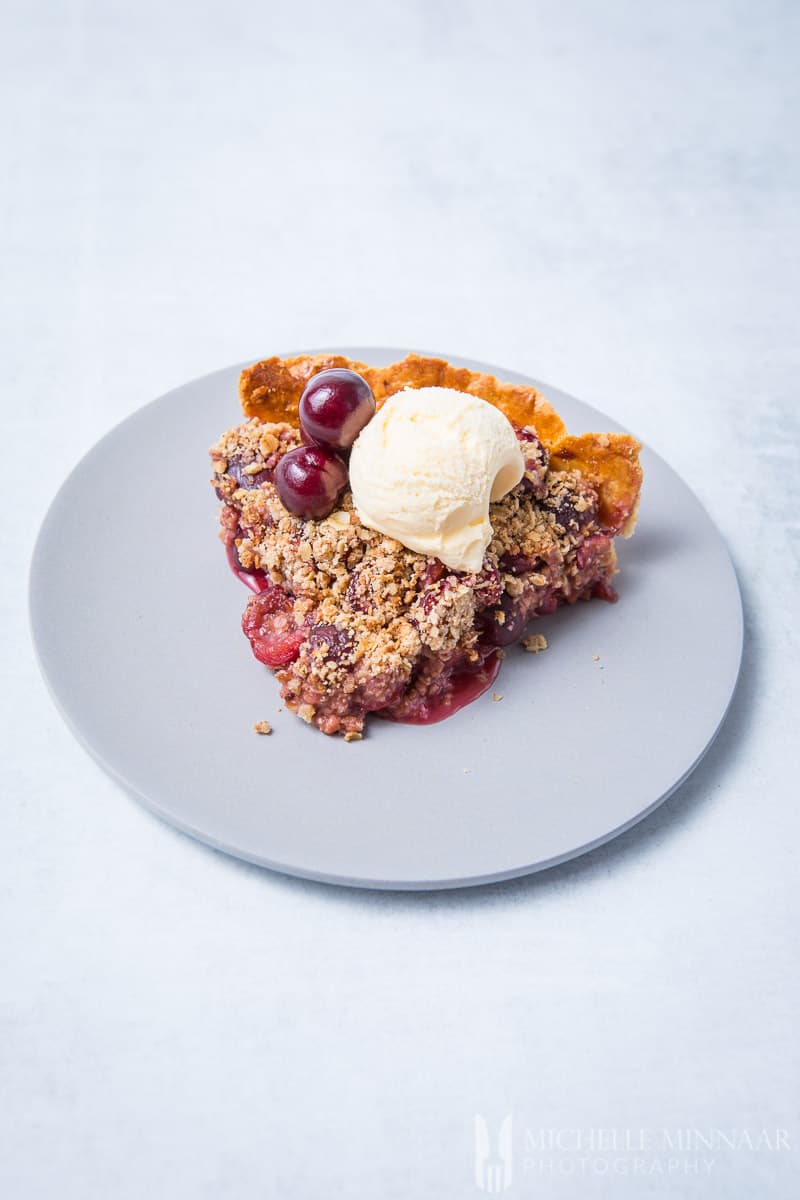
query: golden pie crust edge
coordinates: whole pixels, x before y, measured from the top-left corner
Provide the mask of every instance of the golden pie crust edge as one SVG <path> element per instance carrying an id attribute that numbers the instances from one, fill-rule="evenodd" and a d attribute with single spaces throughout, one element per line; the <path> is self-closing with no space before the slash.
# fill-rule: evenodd
<path id="1" fill-rule="evenodd" d="M 303 355 L 287 358 L 269 357 L 241 371 L 239 392 L 244 415 L 265 422 L 286 422 L 297 425 L 299 399 L 309 379 L 317 373 L 335 367 L 356 371 L 368 381 L 379 408 L 387 397 L 407 387 L 446 387 L 478 396 L 496 406 L 513 423 L 533 429 L 550 454 L 551 470 L 577 470 L 596 486 L 599 496 L 601 521 L 606 528 L 627 537 L 632 533 L 636 520 L 643 473 L 639 461 L 640 443 L 628 434 L 590 433 L 572 437 L 552 405 L 533 386 L 501 382 L 496 377 L 449 364 L 446 360 L 410 354 L 402 360 L 384 367 L 373 367 L 340 355 Z"/>

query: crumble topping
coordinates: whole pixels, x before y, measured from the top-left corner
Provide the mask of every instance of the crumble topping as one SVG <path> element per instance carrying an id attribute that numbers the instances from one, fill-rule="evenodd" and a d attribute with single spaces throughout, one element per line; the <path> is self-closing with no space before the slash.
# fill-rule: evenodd
<path id="1" fill-rule="evenodd" d="M 524 650 L 530 653 L 538 653 L 544 651 L 548 646 L 546 638 L 540 634 L 534 634 L 521 639 L 521 644 Z"/>
<path id="2" fill-rule="evenodd" d="M 287 706 L 304 720 L 353 741 L 360 735 L 366 712 L 384 709 L 399 715 L 414 711 L 440 692 L 459 670 L 478 670 L 498 648 L 517 639 L 530 618 L 589 595 L 599 585 L 613 598 L 609 584 L 616 562 L 611 536 L 600 524 L 597 489 L 575 469 L 550 470 L 548 452 L 531 429 L 517 430 L 527 469 L 520 483 L 490 509 L 493 534 L 480 572 L 460 573 L 360 524 L 349 490 L 345 491 L 335 512 L 323 520 L 307 520 L 286 512 L 272 479 L 281 456 L 300 444 L 300 431 L 287 423 L 265 423 L 254 417 L 223 434 L 211 451 L 215 490 L 222 501 L 221 536 L 244 572 L 263 572 L 268 590 L 252 598 L 244 617 L 255 654 L 276 670 Z M 521 643 L 533 653 L 546 647 L 546 639 L 536 634 Z M 273 660 L 259 653 L 259 645 L 273 645 L 277 636 L 281 653 Z"/>

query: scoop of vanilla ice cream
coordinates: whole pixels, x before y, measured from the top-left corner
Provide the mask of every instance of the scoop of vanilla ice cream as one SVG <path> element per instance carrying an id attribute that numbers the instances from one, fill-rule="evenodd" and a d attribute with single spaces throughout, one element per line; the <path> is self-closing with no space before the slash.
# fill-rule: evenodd
<path id="1" fill-rule="evenodd" d="M 479 571 L 492 534 L 488 504 L 501 498 L 520 481 L 524 471 L 523 455 L 511 424 L 499 410 L 479 397 L 442 387 L 408 388 L 390 397 L 360 433 L 352 448 L 349 471 L 354 506 L 362 523 L 397 540 L 410 549 L 439 559 L 449 568 L 462 571 Z"/>

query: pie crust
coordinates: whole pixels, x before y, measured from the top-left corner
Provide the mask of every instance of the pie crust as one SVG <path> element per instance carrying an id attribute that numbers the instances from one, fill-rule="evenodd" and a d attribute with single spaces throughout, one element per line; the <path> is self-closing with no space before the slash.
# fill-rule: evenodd
<path id="1" fill-rule="evenodd" d="M 601 515 L 604 524 L 627 537 L 635 525 L 642 475 L 638 457 L 641 446 L 631 435 L 614 433 L 588 433 L 577 437 L 568 435 L 564 423 L 551 404 L 532 386 L 501 382 L 492 376 L 455 366 L 442 359 L 411 355 L 386 367 L 373 367 L 340 355 L 298 356 L 284 359 L 274 357 L 259 361 L 241 372 L 239 390 L 244 415 L 266 422 L 287 422 L 298 425 L 298 402 L 309 379 L 321 371 L 336 367 L 354 370 L 368 380 L 379 408 L 386 398 L 406 387 L 445 387 L 476 395 L 498 407 L 514 425 L 533 428 L 558 468 L 579 470 L 599 490 Z"/>

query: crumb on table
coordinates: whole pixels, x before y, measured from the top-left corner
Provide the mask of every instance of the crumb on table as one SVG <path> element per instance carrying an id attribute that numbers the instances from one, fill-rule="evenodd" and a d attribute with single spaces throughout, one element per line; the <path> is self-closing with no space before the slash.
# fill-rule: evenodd
<path id="1" fill-rule="evenodd" d="M 264 720 L 255 723 L 253 727 L 255 732 L 261 735 L 268 735 L 272 733 L 272 726 L 268 721 Z"/>
<path id="2" fill-rule="evenodd" d="M 503 695 L 495 691 L 492 695 L 492 701 L 497 702 L 501 701 L 503 699 Z"/>
<path id="3" fill-rule="evenodd" d="M 537 653 L 547 649 L 548 645 L 546 638 L 540 634 L 532 634 L 522 639 L 521 644 L 524 650 L 530 653 Z"/>

